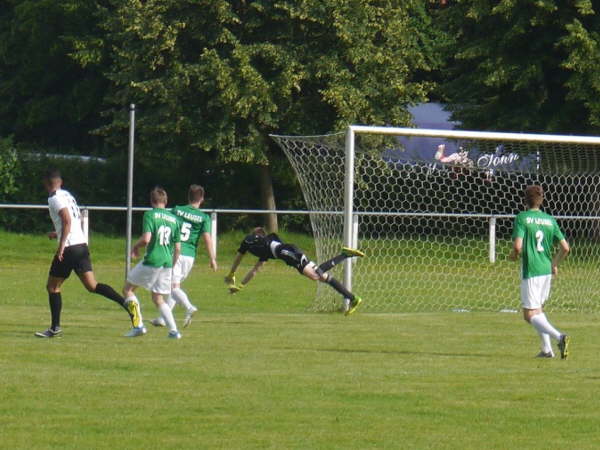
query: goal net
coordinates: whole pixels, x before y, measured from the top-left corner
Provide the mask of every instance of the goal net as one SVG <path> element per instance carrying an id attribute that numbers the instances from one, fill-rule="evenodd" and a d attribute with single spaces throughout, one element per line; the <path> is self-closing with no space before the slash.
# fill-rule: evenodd
<path id="1" fill-rule="evenodd" d="M 573 249 L 554 282 L 548 310 L 596 312 L 600 307 L 600 138 L 351 126 L 347 133 L 319 136 L 272 136 L 285 153 L 296 173 L 310 211 L 318 262 L 338 253 L 342 244 L 357 246 L 368 255 L 335 269 L 334 275 L 364 299 L 364 310 L 372 312 L 481 311 L 513 311 L 519 308 L 519 265 L 508 260 L 514 216 L 523 209 L 523 191 L 528 184 L 541 184 L 545 190 L 544 210 L 555 216 Z M 343 307 L 339 295 L 324 285 L 319 285 L 312 309 L 316 311 L 335 311 Z"/>

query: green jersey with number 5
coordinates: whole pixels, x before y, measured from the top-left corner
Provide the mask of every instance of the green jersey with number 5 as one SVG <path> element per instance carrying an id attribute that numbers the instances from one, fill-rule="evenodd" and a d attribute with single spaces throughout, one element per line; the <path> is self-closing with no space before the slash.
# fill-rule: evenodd
<path id="1" fill-rule="evenodd" d="M 552 271 L 552 250 L 555 242 L 563 240 L 564 236 L 559 227 L 555 219 L 551 216 L 537 209 L 532 209 L 518 214 L 514 222 L 513 239 L 520 237 L 523 239 L 522 262 L 522 278 L 526 279 L 538 276 L 551 275 Z"/>
<path id="2" fill-rule="evenodd" d="M 211 229 L 211 223 L 209 215 L 190 205 L 184 206 L 175 206 L 171 211 L 179 218 L 181 225 L 180 233 L 181 237 L 182 255 L 195 258 L 200 238 L 203 233 L 210 233 Z"/>
<path id="3" fill-rule="evenodd" d="M 150 232 L 152 235 L 151 240 L 147 247 L 143 263 L 145 266 L 170 268 L 173 267 L 173 258 L 175 243 L 180 242 L 180 224 L 178 218 L 167 209 L 157 208 L 144 212 L 143 225 L 143 233 Z"/>

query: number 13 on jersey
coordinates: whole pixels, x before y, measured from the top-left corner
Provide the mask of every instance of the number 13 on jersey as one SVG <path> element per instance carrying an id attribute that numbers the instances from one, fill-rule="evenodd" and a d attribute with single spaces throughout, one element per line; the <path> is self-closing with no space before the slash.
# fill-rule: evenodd
<path id="1" fill-rule="evenodd" d="M 158 235 L 159 245 L 164 246 L 169 246 L 170 242 L 171 230 L 170 228 L 164 225 L 161 225 L 158 230 Z"/>

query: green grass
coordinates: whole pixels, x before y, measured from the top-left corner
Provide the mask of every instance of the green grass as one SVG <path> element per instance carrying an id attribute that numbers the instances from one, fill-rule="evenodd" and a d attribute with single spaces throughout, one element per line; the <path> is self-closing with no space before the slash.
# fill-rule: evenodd
<path id="1" fill-rule="evenodd" d="M 120 336 L 129 328 L 124 312 L 102 298 L 86 293 L 76 280 L 69 280 L 64 289 L 63 338 L 47 341 L 33 338 L 33 331 L 47 327 L 48 315 L 44 285 L 53 244 L 42 237 L 0 233 L 0 280 L 3 295 L 0 301 L 0 447 L 9 449 L 221 448 L 328 449 L 400 448 L 415 449 L 597 448 L 600 415 L 595 400 L 600 392 L 600 361 L 597 357 L 597 316 L 569 313 L 552 314 L 550 319 L 573 336 L 572 360 L 536 360 L 537 336 L 517 315 L 492 313 L 360 314 L 347 318 L 337 314 L 306 314 L 316 286 L 281 264 L 270 264 L 256 281 L 238 296 L 227 296 L 222 280 L 239 235 L 226 235 L 220 242 L 221 268 L 216 276 L 208 272 L 203 258 L 185 287 L 202 311 L 180 342 L 167 341 L 165 329 L 151 329 L 145 338 L 128 340 Z M 123 279 L 122 240 L 93 235 L 92 249 L 97 277 L 120 289 Z M 155 316 L 147 294 L 140 293 L 146 318 Z M 309 238 L 295 235 L 290 237 L 311 252 Z"/>

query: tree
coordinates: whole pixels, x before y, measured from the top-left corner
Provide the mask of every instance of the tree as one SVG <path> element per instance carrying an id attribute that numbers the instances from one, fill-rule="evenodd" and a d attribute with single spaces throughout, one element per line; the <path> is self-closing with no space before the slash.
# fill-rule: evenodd
<path id="1" fill-rule="evenodd" d="M 455 37 L 447 47 L 448 67 L 443 90 L 448 98 L 455 116 L 466 128 L 577 133 L 598 132 L 600 106 L 593 99 L 600 88 L 600 80 L 596 68 L 600 57 L 598 51 L 600 25 L 596 9 L 598 5 L 590 0 L 574 0 L 567 2 L 556 0 L 457 0 L 439 12 L 439 19 L 449 36 Z"/>
<path id="2" fill-rule="evenodd" d="M 565 84 L 568 91 L 567 98 L 570 102 L 578 103 L 585 106 L 587 112 L 586 131 L 597 133 L 600 129 L 600 73 L 598 69 L 600 65 L 600 27 L 599 2 L 594 2 L 594 9 L 586 2 L 582 2 L 586 8 L 586 13 L 565 26 L 567 32 L 559 42 L 559 47 L 568 54 L 561 67 L 570 73 Z"/>
<path id="3" fill-rule="evenodd" d="M 257 166 L 264 207 L 275 208 L 270 167 L 280 163 L 282 155 L 268 137 L 269 133 L 315 134 L 342 129 L 349 123 L 406 125 L 411 121 L 405 106 L 424 100 L 433 86 L 422 75 L 438 67 L 437 37 L 424 3 L 416 0 L 253 0 L 109 0 L 108 7 L 97 6 L 104 37 L 99 41 L 94 35 L 77 41 L 75 57 L 83 67 L 99 66 L 111 83 L 105 99 L 108 124 L 97 131 L 113 142 L 122 142 L 126 120 L 123 106 L 130 102 L 140 104 L 139 141 L 145 157 L 171 164 L 190 151 L 207 152 L 221 162 L 243 162 Z M 270 220 L 269 228 L 276 229 L 276 222 Z"/>
<path id="4" fill-rule="evenodd" d="M 0 135 L 14 135 L 15 142 L 59 148 L 63 151 L 79 146 L 89 153 L 103 144 L 88 133 L 100 124 L 98 107 L 107 84 L 103 75 L 92 68 L 83 68 L 68 55 L 73 49 L 71 42 L 75 36 L 88 35 L 94 28 L 95 1 L 91 0 L 4 0 L 0 13 L 0 121 Z"/>
<path id="5" fill-rule="evenodd" d="M 18 175 L 19 167 L 16 150 L 13 144 L 12 138 L 0 138 L 0 201 L 6 201 L 7 196 L 14 193 L 16 189 L 16 183 L 15 181 Z"/>

